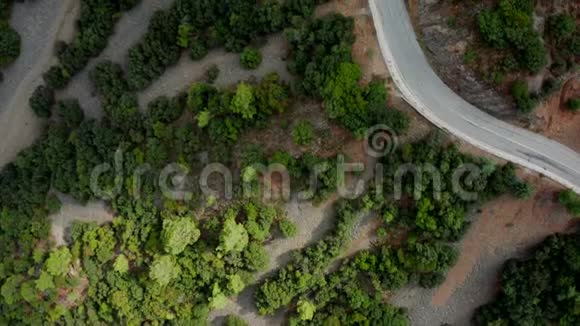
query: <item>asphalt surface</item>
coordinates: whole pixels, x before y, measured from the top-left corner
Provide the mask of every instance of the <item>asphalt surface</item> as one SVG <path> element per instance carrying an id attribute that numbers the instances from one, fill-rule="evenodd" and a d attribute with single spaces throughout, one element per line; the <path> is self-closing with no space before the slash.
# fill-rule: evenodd
<path id="1" fill-rule="evenodd" d="M 547 176 L 580 194 L 580 154 L 569 148 L 555 141 L 499 120 L 483 112 L 454 93 L 435 73 L 429 64 L 417 40 L 404 0 L 369 0 L 382 53 L 395 83 L 406 101 L 435 125 L 482 149 L 500 157 Z"/>

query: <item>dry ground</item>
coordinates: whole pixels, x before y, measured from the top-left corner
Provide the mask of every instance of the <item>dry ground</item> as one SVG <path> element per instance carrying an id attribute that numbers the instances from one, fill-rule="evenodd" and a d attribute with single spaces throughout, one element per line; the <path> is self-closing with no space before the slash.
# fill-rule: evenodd
<path id="1" fill-rule="evenodd" d="M 415 289 L 407 289 L 396 296 L 395 303 L 409 307 L 413 325 L 435 325 L 440 322 L 455 322 L 460 325 L 466 323 L 473 308 L 486 301 L 494 293 L 497 270 L 507 258 L 520 255 L 528 246 L 541 240 L 545 235 L 568 229 L 570 218 L 554 200 L 554 193 L 561 189 L 548 180 L 529 174 L 538 191 L 533 199 L 521 202 L 506 196 L 483 206 L 482 211 L 474 220 L 474 224 L 460 245 L 463 249 L 457 265 L 453 268 L 444 284 L 438 289 L 430 291 Z M 273 36 L 263 48 L 265 60 L 263 69 L 251 73 L 240 69 L 236 57 L 216 50 L 201 62 L 192 62 L 184 58 L 151 87 L 140 95 L 140 103 L 145 104 L 156 96 L 181 91 L 202 75 L 209 64 L 218 63 L 222 71 L 218 84 L 225 85 L 240 79 L 249 78 L 252 74 L 261 75 L 272 70 L 278 71 L 286 78 L 285 63 L 280 60 L 283 46 L 280 36 Z M 2 143 L 0 154 L 0 166 L 11 160 L 17 152 L 31 143 L 39 132 L 40 125 L 29 112 L 26 102 L 44 68 L 51 62 L 52 49 L 41 53 L 36 51 L 30 67 L 22 73 L 26 80 L 18 83 L 19 92 L 5 92 L 6 82 L 0 86 L 0 101 L 10 104 L 3 111 L 0 121 Z M 366 81 L 376 76 L 386 79 L 392 93 L 390 105 L 410 113 L 413 123 L 412 132 L 401 141 L 418 138 L 433 130 L 432 126 L 401 100 L 389 79 L 388 73 L 382 60 L 365 0 L 335 1 L 319 9 L 319 15 L 334 9 L 356 18 L 357 41 L 353 52 L 357 62 L 361 63 Z M 316 241 L 333 225 L 328 217 L 332 212 L 331 206 L 333 199 L 319 206 L 304 203 L 290 202 L 285 207 L 288 217 L 298 225 L 298 235 L 292 239 L 275 241 L 267 247 L 272 257 L 270 272 L 288 261 L 291 251 Z M 120 20 L 116 33 L 101 58 L 108 58 L 126 65 L 125 56 L 127 48 L 136 42 L 147 26 L 146 22 L 156 6 L 164 6 L 171 1 L 148 1 L 149 6 L 141 5 Z M 54 222 L 54 237 L 61 242 L 64 230 L 71 220 L 86 217 L 92 221 L 108 221 L 112 217 L 104 205 L 96 203 L 84 207 L 65 200 L 61 213 L 51 217 Z M 251 287 L 239 296 L 234 304 L 226 310 L 215 312 L 216 324 L 222 320 L 218 317 L 233 313 L 241 314 L 253 325 L 280 324 L 283 316 L 279 315 L 269 319 L 259 317 L 253 308 Z M 89 116 L 99 117 L 100 109 L 89 84 L 85 71 L 74 79 L 70 87 L 60 93 L 59 97 L 78 96 Z M 346 139 L 329 125 L 317 125 L 319 132 L 330 130 L 332 140 L 315 145 L 321 154 L 328 148 L 340 148 L 354 156 L 360 154 L 360 141 L 340 146 Z M 70 38 L 70 22 L 58 14 L 74 11 L 74 6 L 55 10 L 49 20 L 52 24 L 52 38 L 47 38 L 45 47 L 49 47 L 58 38 Z M 347 251 L 347 255 L 368 247 L 375 227 L 373 218 L 363 219 L 354 234 L 351 248 Z M 306 106 L 297 108 L 291 119 L 308 117 L 312 112 Z M 463 144 L 462 149 L 479 154 L 486 154 Z M 19 132 L 17 137 L 7 131 L 7 124 Z M 292 151 L 302 151 L 286 141 L 285 146 Z M 287 130 L 277 135 L 278 139 L 288 137 Z M 22 33 L 25 42 L 35 34 Z M 314 115 L 321 115 L 321 108 L 317 107 Z"/>
<path id="2" fill-rule="evenodd" d="M 555 233 L 568 231 L 576 222 L 555 200 L 556 194 L 560 191 L 561 187 L 544 178 L 529 174 L 526 179 L 536 186 L 537 192 L 532 199 L 524 201 L 515 200 L 510 196 L 504 196 L 484 205 L 479 213 L 475 212 L 473 224 L 459 245 L 461 252 L 457 263 L 450 271 L 445 282 L 438 289 L 428 290 L 416 288 L 407 288 L 399 292 L 392 301 L 396 304 L 408 308 L 412 325 L 423 326 L 440 325 L 446 323 L 453 325 L 469 325 L 474 310 L 492 299 L 498 288 L 497 276 L 506 260 L 524 256 L 529 248 L 539 243 L 547 236 Z"/>
<path id="3" fill-rule="evenodd" d="M 580 97 L 580 74 L 574 78 L 569 79 L 564 85 L 561 91 L 549 98 L 546 102 L 542 103 L 535 113 L 538 118 L 541 122 L 539 124 L 541 127 L 539 131 L 545 135 L 558 141 L 566 145 L 580 153 L 580 113 L 574 113 L 567 109 L 567 103 L 569 99 Z"/>

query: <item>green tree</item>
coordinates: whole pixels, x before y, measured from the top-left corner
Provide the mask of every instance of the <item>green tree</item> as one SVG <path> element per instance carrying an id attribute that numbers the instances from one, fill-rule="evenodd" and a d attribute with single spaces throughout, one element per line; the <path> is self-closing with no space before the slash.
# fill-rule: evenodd
<path id="1" fill-rule="evenodd" d="M 243 50 L 240 56 L 240 63 L 245 69 L 249 69 L 251 70 L 255 69 L 259 67 L 262 61 L 262 55 L 258 49 L 248 47 Z"/>
<path id="2" fill-rule="evenodd" d="M 177 279 L 180 275 L 181 269 L 173 257 L 168 255 L 160 256 L 155 258 L 151 266 L 149 276 L 158 284 L 163 287 L 169 284 L 172 280 Z"/>
<path id="3" fill-rule="evenodd" d="M 325 110 L 330 118 L 338 120 L 341 124 L 350 130 L 358 134 L 362 132 L 368 125 L 368 104 L 364 97 L 364 90 L 359 84 L 362 72 L 359 66 L 353 63 L 343 62 L 336 73 L 326 84 L 323 91 L 324 105 Z"/>
<path id="4" fill-rule="evenodd" d="M 181 23 L 178 28 L 178 32 L 177 45 L 181 47 L 181 48 L 185 48 L 189 47 L 193 30 L 193 26 L 191 24 L 187 23 Z"/>
<path id="5" fill-rule="evenodd" d="M 571 111 L 575 112 L 580 111 L 580 98 L 572 98 L 567 101 L 567 106 Z"/>
<path id="6" fill-rule="evenodd" d="M 213 64 L 206 70 L 205 75 L 205 79 L 207 83 L 213 84 L 217 79 L 219 77 L 220 71 L 219 67 L 217 65 Z"/>
<path id="7" fill-rule="evenodd" d="M 39 278 L 36 282 L 36 287 L 38 290 L 43 292 L 47 290 L 54 289 L 55 285 L 53 281 L 53 277 L 48 273 L 44 271 L 41 271 Z"/>
<path id="8" fill-rule="evenodd" d="M 177 255 L 184 251 L 187 246 L 196 242 L 199 238 L 201 234 L 194 221 L 189 217 L 183 217 L 176 219 L 164 219 L 163 224 L 162 239 L 165 251 L 172 255 Z"/>
<path id="9" fill-rule="evenodd" d="M 220 235 L 220 245 L 217 249 L 225 253 L 234 252 L 241 252 L 245 249 L 248 244 L 249 236 L 248 238 L 248 233 L 242 224 L 237 223 L 235 220 L 235 211 L 231 208 L 226 214 L 222 231 Z"/>
<path id="10" fill-rule="evenodd" d="M 126 256 L 122 254 L 116 257 L 113 267 L 115 271 L 121 274 L 126 274 L 129 270 L 129 262 Z"/>
<path id="11" fill-rule="evenodd" d="M 247 266 L 250 270 L 259 271 L 263 270 L 268 266 L 270 258 L 267 251 L 263 246 L 253 241 L 248 244 L 248 245 L 244 251 L 243 255 L 246 262 Z"/>
<path id="12" fill-rule="evenodd" d="M 558 41 L 562 41 L 569 38 L 573 36 L 577 28 L 576 23 L 574 17 L 566 13 L 554 15 L 549 17 L 548 22 L 548 29 L 551 36 Z"/>
<path id="13" fill-rule="evenodd" d="M 479 30 L 483 38 L 487 42 L 492 46 L 496 48 L 505 48 L 507 44 L 505 33 L 505 29 L 506 27 L 499 12 L 486 9 L 481 12 L 478 17 L 478 24 Z"/>
<path id="14" fill-rule="evenodd" d="M 297 306 L 297 310 L 302 321 L 308 321 L 313 319 L 316 311 L 316 305 L 311 302 L 307 300 L 299 300 Z"/>
<path id="15" fill-rule="evenodd" d="M 562 192 L 559 194 L 559 200 L 562 205 L 564 205 L 571 214 L 577 217 L 580 217 L 580 196 L 573 191 L 571 190 L 567 190 Z"/>
<path id="16" fill-rule="evenodd" d="M 514 99 L 519 110 L 524 113 L 529 113 L 533 111 L 536 105 L 536 101 L 531 97 L 529 92 L 527 83 L 521 80 L 517 80 L 512 86 L 512 96 Z"/>
<path id="17" fill-rule="evenodd" d="M 313 141 L 315 136 L 314 129 L 313 125 L 308 121 L 301 121 L 292 129 L 292 139 L 295 144 L 304 146 L 309 145 Z"/>
<path id="18" fill-rule="evenodd" d="M 167 123 L 171 123 L 180 118 L 185 108 L 185 104 L 183 100 L 179 97 L 173 98 L 169 98 L 165 96 L 160 96 L 148 104 L 148 117 L 151 123 L 158 122 Z"/>
<path id="19" fill-rule="evenodd" d="M 249 85 L 243 82 L 241 82 L 238 87 L 230 105 L 231 111 L 242 116 L 242 118 L 246 120 L 250 120 L 254 117 L 257 112 L 255 104 L 255 99 L 252 86 Z"/>
<path id="20" fill-rule="evenodd" d="M 297 226 L 289 220 L 285 218 L 279 220 L 278 223 L 280 229 L 285 238 L 291 238 L 295 237 L 298 231 Z"/>
<path id="21" fill-rule="evenodd" d="M 234 295 L 236 295 L 243 291 L 245 287 L 245 284 L 241 277 L 237 274 L 232 274 L 234 275 L 228 275 L 227 277 L 228 281 L 228 285 L 227 286 L 229 291 Z"/>
<path id="22" fill-rule="evenodd" d="M 197 38 L 191 41 L 190 52 L 190 58 L 195 61 L 197 61 L 203 59 L 209 52 L 208 46 L 204 40 L 202 39 Z"/>
<path id="23" fill-rule="evenodd" d="M 228 300 L 227 296 L 223 293 L 221 289 L 217 283 L 214 283 L 214 284 L 212 288 L 212 295 L 209 299 L 209 306 L 214 309 L 220 309 L 224 308 L 227 304 Z"/>
<path id="24" fill-rule="evenodd" d="M 43 85 L 39 85 L 35 90 L 29 100 L 29 105 L 32 110 L 38 117 L 43 118 L 50 118 L 52 111 L 52 106 L 54 105 L 55 101 L 54 91 L 51 89 Z"/>
<path id="25" fill-rule="evenodd" d="M 69 269 L 72 259 L 72 255 L 67 247 L 62 247 L 51 252 L 46 262 L 45 266 L 48 273 L 54 276 L 63 276 L 68 273 Z"/>
<path id="26" fill-rule="evenodd" d="M 10 64 L 16 60 L 20 54 L 21 40 L 20 36 L 8 23 L 4 21 L 0 21 L 0 69 Z"/>
<path id="27" fill-rule="evenodd" d="M 237 316 L 233 315 L 228 315 L 226 319 L 226 326 L 248 326 L 247 322 L 241 318 Z"/>
<path id="28" fill-rule="evenodd" d="M 19 290 L 20 286 L 24 279 L 23 275 L 13 275 L 8 277 L 0 289 L 0 292 L 6 304 L 11 305 L 21 300 L 21 298 Z"/>

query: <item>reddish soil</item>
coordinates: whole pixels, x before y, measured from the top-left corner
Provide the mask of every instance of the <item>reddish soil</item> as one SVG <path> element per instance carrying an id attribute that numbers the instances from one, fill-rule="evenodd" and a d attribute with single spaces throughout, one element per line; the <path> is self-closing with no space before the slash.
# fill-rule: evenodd
<path id="1" fill-rule="evenodd" d="M 575 113 L 568 110 L 567 105 L 568 100 L 572 98 L 580 97 L 580 77 L 569 79 L 564 85 L 561 92 L 551 97 L 544 103 L 540 106 L 536 112 L 536 116 L 543 123 L 538 123 L 544 127 L 539 131 L 547 136 L 556 140 L 566 145 L 579 152 L 580 152 L 580 113 Z"/>
<path id="2" fill-rule="evenodd" d="M 482 209 L 481 213 L 464 238 L 461 253 L 457 263 L 449 272 L 445 283 L 440 286 L 432 298 L 432 304 L 438 306 L 446 305 L 449 299 L 458 287 L 462 286 L 467 277 L 471 274 L 477 264 L 481 263 L 485 256 L 493 255 L 504 248 L 528 248 L 538 243 L 551 234 L 565 232 L 571 228 L 576 222 L 556 200 L 557 194 L 563 188 L 544 178 L 532 175 L 528 175 L 525 179 L 534 185 L 537 191 L 534 197 L 526 201 L 516 200 L 511 196 L 507 195 L 486 204 Z M 491 283 L 484 286 L 496 286 Z"/>

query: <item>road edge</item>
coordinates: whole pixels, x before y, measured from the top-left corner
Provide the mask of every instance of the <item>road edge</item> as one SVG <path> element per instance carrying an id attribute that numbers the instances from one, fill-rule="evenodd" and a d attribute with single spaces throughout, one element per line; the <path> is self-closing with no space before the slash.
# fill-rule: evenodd
<path id="1" fill-rule="evenodd" d="M 427 105 L 418 100 L 404 82 L 399 69 L 391 52 L 390 48 L 383 30 L 384 26 L 381 14 L 377 6 L 377 2 L 382 0 L 369 0 L 369 4 L 378 41 L 382 55 L 390 73 L 392 79 L 402 95 L 404 100 L 407 102 L 424 117 L 439 128 L 445 130 L 467 142 L 477 147 L 498 157 L 522 166 L 546 176 L 560 184 L 580 194 L 580 187 L 550 171 L 544 168 L 504 151 L 494 148 L 447 124 L 429 109 Z M 403 0 L 393 0 L 397 2 Z M 408 12 L 404 13 L 408 16 Z M 496 121 L 497 119 L 492 117 Z"/>

